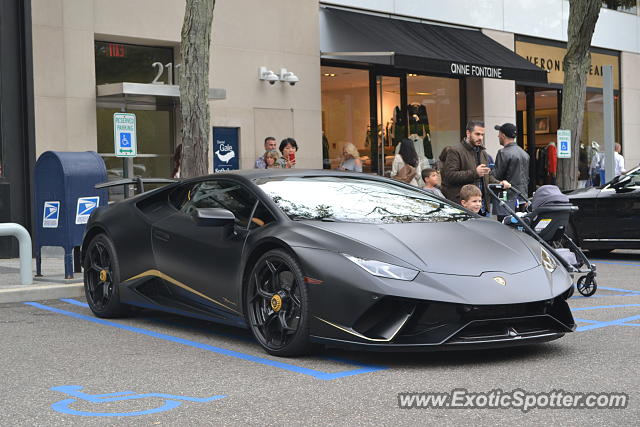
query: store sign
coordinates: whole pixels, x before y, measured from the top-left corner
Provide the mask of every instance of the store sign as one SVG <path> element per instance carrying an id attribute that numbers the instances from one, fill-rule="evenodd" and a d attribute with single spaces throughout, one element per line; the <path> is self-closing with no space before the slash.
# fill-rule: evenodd
<path id="1" fill-rule="evenodd" d="M 563 60 L 566 52 L 565 48 L 537 44 L 519 41 L 515 41 L 516 53 L 525 58 L 533 64 L 547 71 L 548 71 L 548 83 L 563 84 L 564 76 Z M 614 89 L 619 89 L 619 60 L 618 56 L 596 53 L 591 52 L 591 64 L 587 78 L 587 87 L 602 88 L 604 84 L 603 73 L 603 65 L 613 65 Z"/>
<path id="2" fill-rule="evenodd" d="M 571 158 L 571 130 L 566 130 L 558 129 L 557 134 L 557 140 L 558 144 L 557 151 L 557 158 Z"/>
<path id="3" fill-rule="evenodd" d="M 114 150 L 116 157 L 135 157 L 137 154 L 136 115 L 131 113 L 114 113 L 113 119 L 114 127 Z"/>
<path id="4" fill-rule="evenodd" d="M 451 73 L 457 75 L 461 75 L 475 77 L 481 77 L 501 79 L 502 77 L 502 68 L 483 66 L 474 65 L 458 63 L 451 63 L 450 68 Z"/>
<path id="5" fill-rule="evenodd" d="M 213 162 L 214 172 L 220 172 L 239 169 L 239 128 L 229 127 L 213 127 Z"/>

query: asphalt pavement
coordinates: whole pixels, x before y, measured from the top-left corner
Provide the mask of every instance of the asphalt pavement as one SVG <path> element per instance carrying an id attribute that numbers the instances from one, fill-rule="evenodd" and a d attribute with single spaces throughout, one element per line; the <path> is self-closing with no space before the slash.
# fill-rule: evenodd
<path id="1" fill-rule="evenodd" d="M 508 349 L 433 353 L 369 353 L 326 349 L 310 356 L 286 359 L 269 356 L 254 342 L 248 331 L 145 310 L 130 318 L 107 320 L 94 318 L 81 296 L 0 304 L 1 375 L 3 379 L 3 392 L 0 396 L 0 425 L 283 425 L 412 425 L 421 424 L 456 425 L 640 425 L 640 251 L 616 251 L 608 257 L 596 260 L 600 289 L 589 299 L 576 294 L 569 300 L 579 329 L 552 343 Z M 524 411 L 520 408 L 498 409 L 446 408 L 400 409 L 398 394 L 406 392 L 448 393 L 461 388 L 474 393 L 501 391 L 588 393 L 620 392 L 629 395 L 626 409 L 536 408 Z"/>

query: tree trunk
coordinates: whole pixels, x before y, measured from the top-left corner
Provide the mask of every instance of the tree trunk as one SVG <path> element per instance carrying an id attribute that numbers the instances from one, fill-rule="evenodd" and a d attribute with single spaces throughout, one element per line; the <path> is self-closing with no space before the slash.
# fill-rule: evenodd
<path id="1" fill-rule="evenodd" d="M 209 81 L 209 59 L 212 23 L 215 0 L 187 0 L 181 36 L 181 50 L 182 62 L 179 82 L 182 124 L 182 157 L 180 167 L 180 177 L 193 177 L 208 174 L 209 131 L 210 115 L 208 99 Z"/>
<path id="2" fill-rule="evenodd" d="M 586 82 L 591 63 L 590 45 L 592 37 L 602 4 L 602 0 L 570 0 L 570 12 L 568 26 L 568 47 L 563 61 L 564 71 L 564 81 L 562 99 L 561 129 L 571 129 L 571 159 L 558 159 L 558 186 L 564 190 L 577 188 L 579 149 L 583 124 L 584 108 L 586 93 Z"/>

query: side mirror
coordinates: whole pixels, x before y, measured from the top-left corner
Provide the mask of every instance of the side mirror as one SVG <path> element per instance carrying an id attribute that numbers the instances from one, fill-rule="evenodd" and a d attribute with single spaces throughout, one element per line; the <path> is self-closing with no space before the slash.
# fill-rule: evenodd
<path id="1" fill-rule="evenodd" d="M 198 208 L 194 214 L 194 217 L 197 224 L 201 226 L 210 226 L 217 227 L 229 225 L 234 225 L 235 217 L 233 213 L 226 209 L 216 208 Z"/>

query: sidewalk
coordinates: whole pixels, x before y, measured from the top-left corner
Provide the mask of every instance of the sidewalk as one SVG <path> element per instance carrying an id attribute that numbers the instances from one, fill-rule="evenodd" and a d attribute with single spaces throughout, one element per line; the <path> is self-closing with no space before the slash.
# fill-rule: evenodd
<path id="1" fill-rule="evenodd" d="M 82 273 L 74 273 L 74 279 L 65 280 L 64 275 L 64 262 L 62 256 L 58 253 L 49 251 L 49 253 L 43 253 L 42 264 L 42 271 L 43 277 L 35 277 L 35 259 L 32 260 L 32 270 L 34 277 L 32 285 L 22 286 L 20 280 L 19 259 L 0 259 L 0 303 L 21 302 L 65 298 L 74 298 L 84 296 L 83 279 Z"/>

